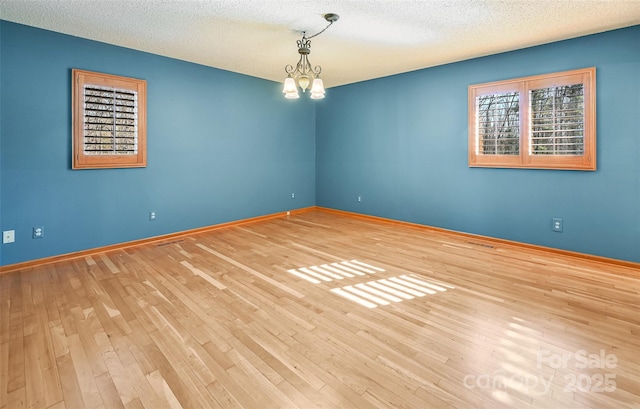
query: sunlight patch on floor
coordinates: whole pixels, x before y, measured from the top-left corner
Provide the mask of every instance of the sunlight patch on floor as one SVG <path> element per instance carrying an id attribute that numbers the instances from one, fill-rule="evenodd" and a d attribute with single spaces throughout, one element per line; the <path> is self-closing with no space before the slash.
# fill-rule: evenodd
<path id="1" fill-rule="evenodd" d="M 345 261 L 319 265 L 287 270 L 290 273 L 298 277 L 315 284 L 323 282 L 327 282 L 360 276 L 364 276 L 378 272 L 383 272 L 386 270 L 355 260 Z"/>
<path id="2" fill-rule="evenodd" d="M 352 285 L 331 289 L 331 292 L 355 302 L 368 308 L 373 308 L 403 301 L 447 291 L 445 287 L 439 284 L 431 283 L 412 274 L 409 274 Z"/>

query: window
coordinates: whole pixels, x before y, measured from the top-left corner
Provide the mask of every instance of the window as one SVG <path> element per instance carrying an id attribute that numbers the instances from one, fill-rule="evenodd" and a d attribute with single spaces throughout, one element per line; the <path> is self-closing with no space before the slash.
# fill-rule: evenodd
<path id="1" fill-rule="evenodd" d="M 469 167 L 492 167 L 596 170 L 595 93 L 595 67 L 577 70 L 469 86 Z"/>
<path id="2" fill-rule="evenodd" d="M 146 167 L 146 81 L 123 77 L 74 69 L 72 73 L 73 117 L 73 144 L 72 169 Z"/>

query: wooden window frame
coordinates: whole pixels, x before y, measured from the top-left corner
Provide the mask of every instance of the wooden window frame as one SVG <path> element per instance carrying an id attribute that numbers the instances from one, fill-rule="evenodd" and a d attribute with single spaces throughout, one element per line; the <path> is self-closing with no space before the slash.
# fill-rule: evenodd
<path id="1" fill-rule="evenodd" d="M 551 169 L 596 171 L 596 96 L 595 67 L 581 69 L 474 85 L 468 87 L 468 167 L 474 167 Z M 583 155 L 535 155 L 530 152 L 531 119 L 529 90 L 546 88 L 574 84 L 584 84 L 583 108 L 584 116 Z M 519 92 L 519 118 L 520 126 L 519 155 L 494 155 L 478 153 L 479 149 L 477 109 L 476 100 L 478 96 L 508 92 Z"/>
<path id="2" fill-rule="evenodd" d="M 146 144 L 146 81 L 137 79 L 76 69 L 72 69 L 72 169 L 81 169 L 122 168 L 146 167 L 147 163 Z M 113 155 L 105 154 L 97 155 L 85 154 L 84 143 L 84 122 L 85 114 L 84 99 L 85 95 L 84 90 L 85 85 L 91 85 L 109 88 L 133 91 L 137 93 L 137 152 L 129 155 Z"/>

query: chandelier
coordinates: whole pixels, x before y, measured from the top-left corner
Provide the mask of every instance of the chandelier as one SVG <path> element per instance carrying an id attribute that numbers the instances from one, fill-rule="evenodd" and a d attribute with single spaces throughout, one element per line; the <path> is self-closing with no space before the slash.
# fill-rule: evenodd
<path id="1" fill-rule="evenodd" d="M 325 91 L 322 79 L 319 78 L 321 71 L 321 67 L 316 65 L 313 69 L 308 57 L 310 53 L 311 39 L 321 34 L 340 18 L 336 13 L 328 13 L 323 16 L 329 23 L 323 30 L 307 38 L 305 31 L 301 39 L 297 41 L 298 51 L 300 58 L 295 67 L 291 65 L 286 65 L 285 70 L 287 77 L 284 82 L 283 92 L 288 99 L 299 99 L 298 85 L 304 93 L 311 83 L 311 99 L 322 99 L 325 95 Z"/>

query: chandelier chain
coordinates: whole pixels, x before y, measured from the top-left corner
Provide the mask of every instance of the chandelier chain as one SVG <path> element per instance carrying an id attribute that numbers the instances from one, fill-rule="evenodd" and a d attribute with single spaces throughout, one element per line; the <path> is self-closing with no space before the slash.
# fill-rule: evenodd
<path id="1" fill-rule="evenodd" d="M 309 37 L 306 37 L 306 33 L 307 32 L 303 31 L 303 39 L 305 39 L 309 40 L 321 34 L 329 28 L 334 22 L 335 21 L 330 21 L 328 25 L 323 29 L 317 33 Z"/>

